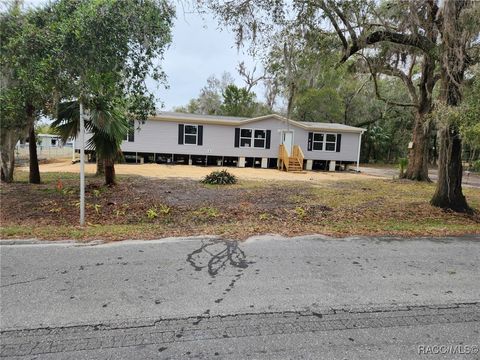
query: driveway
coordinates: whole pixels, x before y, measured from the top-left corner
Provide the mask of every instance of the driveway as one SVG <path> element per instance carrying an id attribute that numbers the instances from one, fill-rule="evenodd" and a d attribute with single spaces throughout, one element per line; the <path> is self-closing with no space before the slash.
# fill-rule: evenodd
<path id="1" fill-rule="evenodd" d="M 464 351 L 454 359 L 476 359 L 480 327 L 480 275 L 478 267 L 479 237 L 429 239 L 359 238 L 334 239 L 318 236 L 285 239 L 274 235 L 240 242 L 225 241 L 209 237 L 99 244 L 3 242 L 1 248 L 1 356 L 14 359 L 130 359 L 134 358 L 165 359 L 189 358 L 204 359 L 333 359 L 454 358 L 449 354 L 434 357 L 424 352 L 433 346 L 452 345 Z"/>
<path id="2" fill-rule="evenodd" d="M 365 174 L 365 175 L 382 177 L 391 179 L 399 176 L 399 170 L 395 168 L 387 167 L 379 167 L 361 166 L 359 169 L 361 173 Z M 464 171 L 462 179 L 462 186 L 469 187 L 480 188 L 480 175 L 469 172 Z M 436 182 L 438 178 L 438 169 L 429 169 L 429 176 L 432 181 Z"/>

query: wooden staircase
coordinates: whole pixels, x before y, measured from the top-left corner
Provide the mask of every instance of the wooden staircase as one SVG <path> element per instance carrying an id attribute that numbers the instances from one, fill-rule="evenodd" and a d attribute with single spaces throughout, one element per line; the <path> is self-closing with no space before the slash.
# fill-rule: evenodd
<path id="1" fill-rule="evenodd" d="M 288 172 L 302 172 L 303 170 L 304 155 L 302 149 L 297 145 L 293 145 L 293 151 L 290 157 L 285 147 L 282 143 L 279 148 L 279 167 L 278 165 L 279 170 L 284 170 Z"/>

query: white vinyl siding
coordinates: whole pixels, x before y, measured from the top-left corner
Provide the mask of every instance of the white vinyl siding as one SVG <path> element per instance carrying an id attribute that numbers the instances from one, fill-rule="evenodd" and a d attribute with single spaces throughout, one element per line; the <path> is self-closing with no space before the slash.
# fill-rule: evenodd
<path id="1" fill-rule="evenodd" d="M 271 131 L 270 147 L 265 149 L 252 147 L 246 148 L 234 147 L 234 138 L 236 125 L 203 124 L 203 146 L 181 145 L 178 139 L 179 125 L 183 125 L 183 122 L 167 121 L 158 121 L 151 118 L 135 130 L 135 142 L 125 142 L 120 145 L 123 152 L 136 152 L 196 155 L 244 157 L 260 157 L 277 158 L 279 146 L 281 141 L 281 131 L 286 129 L 285 123 L 274 118 L 267 118 L 258 121 L 245 128 L 267 129 Z M 311 151 L 308 150 L 309 133 L 332 133 L 332 131 L 319 131 L 304 129 L 292 125 L 290 129 L 295 131 L 294 142 L 302 148 L 306 159 L 319 160 L 356 161 L 360 136 L 356 133 L 335 131 L 342 134 L 340 152 L 328 151 L 315 151 L 312 146 Z M 79 148 L 78 138 L 74 147 Z M 87 133 L 86 140 L 92 135 Z M 182 132 L 182 141 L 185 138 Z M 240 128 L 238 128 L 240 137 Z"/>

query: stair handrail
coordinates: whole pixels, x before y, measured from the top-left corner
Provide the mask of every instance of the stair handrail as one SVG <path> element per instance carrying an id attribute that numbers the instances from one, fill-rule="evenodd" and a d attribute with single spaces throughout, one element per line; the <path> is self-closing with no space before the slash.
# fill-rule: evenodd
<path id="1" fill-rule="evenodd" d="M 282 168 L 283 168 L 283 164 L 288 172 L 289 160 L 288 153 L 284 144 L 280 144 L 279 149 L 279 160 L 280 158 Z"/>
<path id="2" fill-rule="evenodd" d="M 305 156 L 304 155 L 303 151 L 300 146 L 296 145 L 294 145 L 292 154 L 298 161 L 303 171 L 303 164 Z"/>

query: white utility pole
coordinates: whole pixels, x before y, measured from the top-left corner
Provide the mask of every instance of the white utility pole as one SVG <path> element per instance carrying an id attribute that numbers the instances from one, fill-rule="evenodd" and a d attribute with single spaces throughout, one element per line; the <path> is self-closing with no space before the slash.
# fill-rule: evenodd
<path id="1" fill-rule="evenodd" d="M 357 154 L 356 171 L 358 174 L 359 170 L 360 155 L 361 149 L 361 142 L 363 133 L 362 131 L 359 135 L 358 151 Z"/>
<path id="2" fill-rule="evenodd" d="M 80 140 L 80 226 L 85 226 L 85 138 L 84 115 L 83 103 L 80 99 L 80 132 L 79 136 Z"/>

